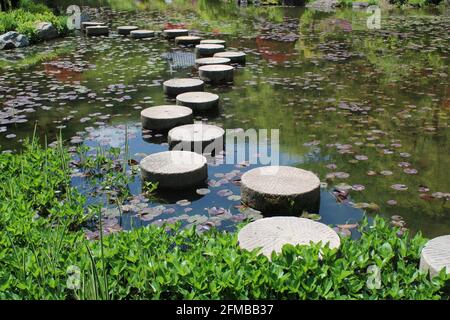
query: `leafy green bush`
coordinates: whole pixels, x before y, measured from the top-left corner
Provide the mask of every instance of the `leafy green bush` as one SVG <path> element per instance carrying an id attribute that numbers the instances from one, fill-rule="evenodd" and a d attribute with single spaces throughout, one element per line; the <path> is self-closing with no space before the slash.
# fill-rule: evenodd
<path id="1" fill-rule="evenodd" d="M 360 240 L 343 239 L 339 251 L 317 246 L 284 246 L 282 254 L 272 256 L 270 262 L 266 257 L 238 249 L 236 234 L 214 231 L 204 234 L 197 234 L 194 229 L 179 231 L 176 225 L 164 228 L 150 226 L 102 237 L 97 241 L 86 241 L 82 228 L 92 213 L 99 211 L 94 208 L 85 209 L 85 200 L 70 184 L 69 156 L 64 148 L 45 149 L 34 143 L 27 143 L 22 154 L 0 154 L 0 299 L 238 299 L 449 299 L 448 278 L 444 273 L 432 280 L 418 270 L 420 252 L 426 240 L 419 235 L 398 237 L 395 230 L 380 218 L 376 218 L 372 226 L 364 225 Z M 375 265 L 380 271 L 379 283 L 370 271 Z"/>
<path id="2" fill-rule="evenodd" d="M 34 5 L 37 7 L 32 7 L 37 11 L 28 11 L 24 9 L 20 9 L 7 12 L 0 12 L 0 34 L 10 31 L 16 31 L 26 35 L 32 43 L 39 41 L 35 27 L 38 22 L 51 22 L 61 35 L 67 34 L 68 30 L 66 22 L 67 18 L 63 16 L 55 16 L 50 10 L 44 6 L 38 5 Z"/>

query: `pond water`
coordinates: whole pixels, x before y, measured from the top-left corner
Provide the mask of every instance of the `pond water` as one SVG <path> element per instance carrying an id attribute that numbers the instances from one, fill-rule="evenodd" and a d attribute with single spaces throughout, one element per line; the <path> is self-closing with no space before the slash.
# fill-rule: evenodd
<path id="1" fill-rule="evenodd" d="M 300 167 L 317 173 L 323 182 L 320 211 L 321 221 L 328 224 L 354 223 L 367 216 L 379 214 L 388 218 L 394 215 L 402 216 L 411 230 L 420 230 L 428 237 L 450 233 L 450 181 L 448 173 L 450 162 L 449 133 L 449 39 L 450 19 L 447 13 L 436 11 L 382 11 L 381 30 L 369 30 L 366 26 L 367 14 L 345 9 L 328 13 L 293 7 L 242 7 L 217 1 L 175 1 L 171 6 L 158 1 L 151 4 L 123 1 L 118 8 L 114 1 L 102 1 L 107 7 L 100 10 L 97 19 L 107 22 L 113 29 L 121 25 L 137 25 L 146 29 L 161 30 L 172 25 L 183 26 L 204 37 L 226 39 L 228 48 L 247 52 L 247 64 L 236 68 L 233 86 L 207 86 L 204 90 L 219 94 L 221 99 L 219 113 L 196 115 L 196 120 L 230 129 L 279 129 L 280 164 Z M 140 112 L 142 108 L 175 102 L 163 96 L 162 82 L 173 77 L 198 76 L 192 65 L 194 57 L 193 48 L 182 48 L 160 37 L 137 41 L 111 33 L 110 37 L 88 38 L 77 35 L 13 52 L 0 53 L 0 60 L 11 66 L 0 70 L 0 143 L 2 151 L 19 149 L 23 139 L 32 135 L 34 128 L 42 141 L 53 142 L 60 131 L 67 144 L 127 148 L 132 159 L 138 161 L 148 154 L 169 149 L 164 136 L 141 129 Z M 209 192 L 173 192 L 149 201 L 143 198 L 139 174 L 129 186 L 133 197 L 126 207 L 122 221 L 123 228 L 180 219 L 185 224 L 193 223 L 206 228 L 213 226 L 230 230 L 245 217 L 259 215 L 239 205 L 239 176 L 256 165 L 224 164 L 220 155 L 209 162 Z M 95 193 L 96 186 L 75 169 L 72 183 L 89 197 L 89 203 L 101 203 L 115 217 L 114 207 L 107 204 L 106 198 Z M 14 62 L 43 51 L 56 52 L 54 59 L 23 69 L 15 69 Z M 336 188 L 349 189 L 348 194 L 337 195 Z M 80 3 L 94 5 L 95 1 Z"/>

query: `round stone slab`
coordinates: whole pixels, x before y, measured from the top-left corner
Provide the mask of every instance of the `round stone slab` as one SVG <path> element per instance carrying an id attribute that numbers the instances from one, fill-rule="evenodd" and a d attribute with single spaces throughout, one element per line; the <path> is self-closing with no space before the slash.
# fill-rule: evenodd
<path id="1" fill-rule="evenodd" d="M 94 26 L 104 26 L 104 23 L 99 22 L 87 21 L 86 22 L 82 22 L 81 25 L 81 30 L 85 31 L 87 27 Z"/>
<path id="2" fill-rule="evenodd" d="M 246 59 L 246 55 L 244 52 L 238 51 L 226 51 L 224 52 L 219 52 L 214 54 L 214 57 L 223 58 L 229 58 L 231 61 L 231 63 L 245 63 Z"/>
<path id="3" fill-rule="evenodd" d="M 170 39 L 173 39 L 177 37 L 184 36 L 188 36 L 189 32 L 187 29 L 165 29 L 167 30 L 163 30 L 163 36 Z"/>
<path id="4" fill-rule="evenodd" d="M 193 91 L 204 91 L 204 81 L 199 79 L 187 78 L 177 78 L 175 79 L 168 80 L 163 83 L 163 89 L 165 94 L 169 96 L 176 96 L 181 93 Z"/>
<path id="5" fill-rule="evenodd" d="M 213 64 L 215 65 L 205 65 L 199 67 L 199 77 L 206 82 L 216 84 L 232 82 L 234 75 L 234 67 L 229 65 L 223 65 L 219 64 L 219 65 Z"/>
<path id="6" fill-rule="evenodd" d="M 219 102 L 219 96 L 213 93 L 198 91 L 200 92 L 188 92 L 181 94 L 176 97 L 176 101 L 177 105 L 181 105 L 190 108 L 195 111 L 204 111 L 219 107 L 218 106 Z"/>
<path id="7" fill-rule="evenodd" d="M 184 151 L 167 151 L 149 155 L 140 161 L 141 175 L 143 180 L 154 182 L 158 182 L 158 188 L 180 189 L 181 188 L 192 187 L 200 185 L 204 183 L 208 176 L 207 165 L 207 159 L 203 156 L 194 152 Z"/>
<path id="8" fill-rule="evenodd" d="M 241 229 L 238 235 L 239 246 L 243 249 L 251 251 L 257 248 L 261 248 L 260 253 L 265 255 L 270 259 L 272 252 L 280 253 L 284 244 L 297 245 L 310 245 L 311 242 L 316 243 L 321 242 L 325 246 L 328 242 L 330 248 L 339 248 L 340 244 L 340 239 L 337 233 L 325 224 L 308 219 L 288 216 L 279 216 L 277 217 L 263 218 L 250 223 Z"/>
<path id="9" fill-rule="evenodd" d="M 155 33 L 153 30 L 148 30 L 140 29 L 138 30 L 134 30 L 130 32 L 130 35 L 132 38 L 139 39 L 145 38 L 154 37 Z"/>
<path id="10" fill-rule="evenodd" d="M 217 53 L 224 51 L 224 45 L 214 44 L 198 44 L 200 45 L 196 45 L 196 52 L 198 56 L 203 57 L 210 57 Z"/>
<path id="11" fill-rule="evenodd" d="M 151 107 L 145 109 L 141 111 L 141 117 L 142 127 L 146 129 L 157 130 L 168 130 L 177 126 L 187 124 L 193 123 L 193 114 L 192 109 L 183 106 L 173 105 L 163 105 L 159 106 Z"/>
<path id="12" fill-rule="evenodd" d="M 96 26 L 88 26 L 85 28 L 87 37 L 88 36 L 95 36 L 108 35 L 109 33 L 109 28 L 106 26 L 98 25 Z"/>
<path id="13" fill-rule="evenodd" d="M 450 274 L 450 235 L 445 235 L 433 239 L 427 242 L 421 253 L 420 268 L 423 271 L 429 271 L 431 277 L 438 275 L 441 270 L 445 268 L 447 274 Z"/>
<path id="14" fill-rule="evenodd" d="M 206 58 L 200 58 L 195 60 L 195 63 L 197 67 L 204 66 L 202 65 L 221 64 L 228 64 L 232 61 L 230 59 L 226 58 L 220 58 L 208 57 Z"/>
<path id="15" fill-rule="evenodd" d="M 199 153 L 216 153 L 223 151 L 225 131 L 221 128 L 216 126 L 199 123 L 184 125 L 171 129 L 168 133 L 168 142 L 171 148 L 178 150 L 187 150 Z"/>
<path id="16" fill-rule="evenodd" d="M 140 29 L 136 26 L 119 26 L 117 29 L 118 34 L 125 35 L 129 35 L 131 31 L 137 30 Z"/>
<path id="17" fill-rule="evenodd" d="M 185 45 L 192 45 L 200 43 L 201 39 L 201 37 L 195 36 L 180 36 L 175 38 L 175 42 L 176 44 Z"/>
<path id="18" fill-rule="evenodd" d="M 202 40 L 201 39 L 200 44 L 216 44 L 225 46 L 226 45 L 226 41 L 225 40 L 215 39 L 204 39 L 206 40 Z"/>
<path id="19" fill-rule="evenodd" d="M 264 213 L 287 213 L 300 214 L 305 210 L 311 213 L 318 212 L 320 204 L 320 180 L 316 175 L 309 171 L 293 167 L 285 166 L 266 166 L 250 170 L 243 175 L 241 179 L 241 192 L 242 202 L 248 206 Z"/>

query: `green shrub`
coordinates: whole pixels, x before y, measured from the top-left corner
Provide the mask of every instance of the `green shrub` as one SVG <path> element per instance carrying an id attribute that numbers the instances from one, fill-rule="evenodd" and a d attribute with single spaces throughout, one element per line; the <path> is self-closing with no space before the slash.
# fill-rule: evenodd
<path id="1" fill-rule="evenodd" d="M 66 17 L 62 16 L 62 17 L 54 15 L 49 9 L 44 6 L 37 12 L 33 12 L 22 9 L 15 10 L 8 12 L 0 12 L 0 34 L 10 31 L 16 31 L 25 34 L 30 40 L 30 42 L 34 43 L 39 41 L 35 28 L 36 24 L 40 22 L 51 22 L 61 35 L 67 34 L 68 30 L 66 23 Z M 39 8 L 42 6 L 38 6 L 35 8 Z"/>
<path id="2" fill-rule="evenodd" d="M 376 218 L 371 226 L 363 226 L 360 240 L 343 239 L 339 251 L 313 246 L 285 246 L 281 255 L 273 255 L 271 261 L 255 252 L 241 251 L 238 246 L 236 234 L 214 231 L 204 234 L 197 234 L 194 229 L 179 231 L 175 225 L 168 229 L 150 226 L 102 237 L 99 241 L 86 241 L 82 228 L 90 217 L 86 213 L 99 212 L 94 208 L 85 209 L 85 200 L 70 184 L 69 156 L 65 148 L 45 149 L 34 143 L 27 143 L 22 154 L 0 154 L 0 299 L 262 299 L 449 299 L 448 276 L 443 274 L 432 280 L 418 270 L 420 251 L 426 241 L 420 234 L 411 237 L 407 234 L 400 237 L 382 218 Z M 373 276 L 367 271 L 375 265 L 380 271 L 380 286 L 373 285 Z M 70 285 L 80 286 L 71 289 Z"/>

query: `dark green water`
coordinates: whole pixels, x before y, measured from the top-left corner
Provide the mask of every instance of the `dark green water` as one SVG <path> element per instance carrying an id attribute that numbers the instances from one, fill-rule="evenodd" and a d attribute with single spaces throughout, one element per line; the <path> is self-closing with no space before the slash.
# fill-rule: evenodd
<path id="1" fill-rule="evenodd" d="M 348 10 L 326 13 L 299 8 L 265 7 L 242 8 L 216 1 L 177 1 L 168 6 L 159 1 L 142 4 L 131 2 L 104 2 L 114 10 L 104 9 L 97 18 L 113 27 L 131 24 L 150 29 L 161 30 L 171 24 L 181 24 L 206 38 L 227 39 L 227 46 L 247 52 L 247 64 L 236 69 L 233 87 L 206 87 L 207 91 L 218 93 L 222 99 L 219 114 L 199 115 L 196 119 L 228 128 L 280 129 L 280 163 L 315 171 L 328 186 L 322 189 L 321 210 L 322 222 L 332 224 L 359 221 L 363 215 L 403 216 L 409 229 L 422 231 L 429 237 L 450 233 L 449 174 L 450 157 L 448 120 L 449 116 L 449 15 L 439 11 L 409 11 L 381 12 L 381 30 L 367 30 L 365 14 Z M 179 47 L 161 37 L 137 41 L 111 34 L 108 38 L 89 38 L 74 36 L 14 53 L 0 53 L 2 61 L 17 60 L 20 54 L 28 58 L 41 50 L 69 50 L 51 61 L 20 70 L 11 68 L 0 71 L 0 143 L 2 150 L 16 150 L 25 136 L 30 136 L 36 123 L 39 136 L 53 141 L 60 129 L 67 140 L 79 135 L 87 145 L 124 146 L 126 126 L 131 156 L 138 161 L 146 154 L 169 149 L 161 136 L 143 140 L 139 117 L 140 109 L 169 102 L 163 95 L 161 83 L 169 78 L 196 75 L 192 67 L 180 68 L 163 58 L 168 52 L 183 52 L 185 58 L 192 59 L 192 49 Z M 224 208 L 232 213 L 220 223 L 226 227 L 241 219 L 238 209 L 239 200 L 218 195 L 224 188 L 239 196 L 239 187 L 228 180 L 219 186 L 210 186 L 211 193 L 200 197 L 174 193 L 164 206 L 175 210 L 160 215 L 151 221 L 138 222 L 144 224 L 185 214 L 211 217 L 205 208 Z M 235 177 L 252 167 L 222 165 L 209 166 L 210 178 L 217 181 L 234 170 Z M 347 201 L 339 204 L 332 194 L 333 188 L 353 186 Z M 137 177 L 130 187 L 136 197 L 141 191 L 140 181 Z M 74 184 L 85 190 L 89 190 L 81 178 L 74 177 Z M 375 212 L 361 210 L 368 204 L 376 204 L 380 209 Z M 187 198 L 193 202 L 188 206 L 178 206 L 175 202 Z M 205 217 L 188 220 L 201 225 Z"/>

